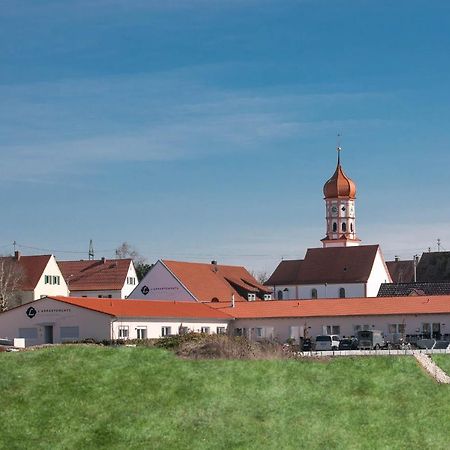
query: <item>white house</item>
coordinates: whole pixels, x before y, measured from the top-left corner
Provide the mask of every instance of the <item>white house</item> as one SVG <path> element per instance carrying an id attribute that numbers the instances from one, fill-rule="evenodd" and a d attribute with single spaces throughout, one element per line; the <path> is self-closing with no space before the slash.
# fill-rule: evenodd
<path id="1" fill-rule="evenodd" d="M 59 266 L 69 287 L 71 296 L 80 297 L 115 298 L 123 299 L 128 297 L 138 283 L 136 271 L 132 259 L 109 259 L 103 258 L 99 260 L 63 261 L 58 261 Z"/>
<path id="2" fill-rule="evenodd" d="M 24 338 L 27 346 L 49 343 L 59 343 L 90 338 L 97 340 L 157 338 L 168 335 L 177 334 L 181 331 L 190 331 L 210 333 L 225 333 L 232 318 L 227 314 L 199 303 L 157 302 L 109 299 L 64 297 L 47 297 L 38 300 L 31 305 L 23 305 L 0 314 L 0 337 L 12 339 L 19 337 Z"/>
<path id="3" fill-rule="evenodd" d="M 62 295 L 66 296 L 69 295 L 69 290 L 54 256 L 52 255 L 46 255 L 24 256 L 20 252 L 16 251 L 14 256 L 0 258 L 2 264 L 14 265 L 19 278 L 18 288 L 9 306 L 12 307 L 23 304 L 28 303 L 46 296 L 53 295 L 57 296 Z"/>
<path id="4" fill-rule="evenodd" d="M 268 300 L 272 299 L 271 289 L 262 285 L 242 266 L 219 265 L 215 260 L 210 264 L 164 260 L 159 260 L 149 271 L 129 297 L 130 299 L 161 300 L 196 302 L 221 302 L 230 303 L 234 298 L 234 301 L 247 301 Z"/>

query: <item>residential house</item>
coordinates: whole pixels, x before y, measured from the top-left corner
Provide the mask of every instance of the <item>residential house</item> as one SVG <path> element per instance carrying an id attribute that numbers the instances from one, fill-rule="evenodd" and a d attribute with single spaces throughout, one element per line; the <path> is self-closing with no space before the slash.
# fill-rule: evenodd
<path id="1" fill-rule="evenodd" d="M 19 278 L 16 291 L 8 307 L 13 307 L 34 301 L 40 298 L 50 295 L 69 295 L 69 290 L 54 256 L 52 255 L 39 255 L 27 256 L 23 255 L 17 250 L 13 256 L 9 257 L 1 257 L 2 262 L 8 264 L 15 264 Z"/>
<path id="2" fill-rule="evenodd" d="M 197 302 L 230 302 L 266 300 L 272 299 L 271 289 L 264 286 L 255 279 L 244 267 L 238 266 L 220 265 L 214 260 L 211 264 L 163 260 L 159 260 L 150 270 L 130 295 L 129 299 L 161 300 Z"/>
<path id="3" fill-rule="evenodd" d="M 69 287 L 71 296 L 80 297 L 115 298 L 123 299 L 128 297 L 138 283 L 135 267 L 132 259 L 109 259 L 103 258 L 99 260 L 63 261 L 58 262 L 62 273 Z"/>

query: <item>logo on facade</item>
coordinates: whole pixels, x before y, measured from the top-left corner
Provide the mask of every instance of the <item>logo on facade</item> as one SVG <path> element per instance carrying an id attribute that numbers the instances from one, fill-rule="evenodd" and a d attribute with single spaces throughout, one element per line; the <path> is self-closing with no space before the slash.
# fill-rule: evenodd
<path id="1" fill-rule="evenodd" d="M 143 295 L 147 295 L 148 294 L 150 290 L 149 290 L 148 286 L 143 286 L 141 289 L 141 291 Z"/>
<path id="2" fill-rule="evenodd" d="M 34 318 L 37 313 L 36 309 L 34 307 L 30 306 L 26 311 L 26 315 L 30 318 Z"/>

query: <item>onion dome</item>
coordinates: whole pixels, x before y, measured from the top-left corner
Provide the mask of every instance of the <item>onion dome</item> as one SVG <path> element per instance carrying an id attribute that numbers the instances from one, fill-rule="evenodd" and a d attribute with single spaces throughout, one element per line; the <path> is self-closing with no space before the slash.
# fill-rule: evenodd
<path id="1" fill-rule="evenodd" d="M 347 198 L 352 199 L 356 198 L 356 186 L 354 182 L 348 177 L 345 174 L 340 163 L 340 149 L 338 146 L 338 159 L 337 166 L 335 172 L 331 178 L 325 183 L 323 190 L 325 198 Z"/>

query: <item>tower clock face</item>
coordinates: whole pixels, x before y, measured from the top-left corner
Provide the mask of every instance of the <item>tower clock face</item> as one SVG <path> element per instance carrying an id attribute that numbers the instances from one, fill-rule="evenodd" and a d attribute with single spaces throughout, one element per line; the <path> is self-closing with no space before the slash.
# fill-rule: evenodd
<path id="1" fill-rule="evenodd" d="M 332 206 L 331 209 L 331 211 L 333 215 L 337 214 L 338 210 L 337 206 Z"/>

